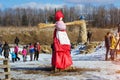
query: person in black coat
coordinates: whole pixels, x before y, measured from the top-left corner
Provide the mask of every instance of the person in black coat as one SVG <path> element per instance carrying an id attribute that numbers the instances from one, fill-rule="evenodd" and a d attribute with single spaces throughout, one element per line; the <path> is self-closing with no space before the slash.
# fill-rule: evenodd
<path id="1" fill-rule="evenodd" d="M 90 42 L 91 41 L 92 33 L 90 30 L 87 32 L 87 41 Z"/>
<path id="2" fill-rule="evenodd" d="M 5 44 L 3 46 L 2 51 L 4 51 L 4 56 L 5 58 L 9 58 L 9 57 L 10 48 L 7 42 L 5 42 Z"/>
<path id="3" fill-rule="evenodd" d="M 14 42 L 17 46 L 19 42 L 20 41 L 18 37 L 16 35 L 16 37 L 14 41 Z"/>

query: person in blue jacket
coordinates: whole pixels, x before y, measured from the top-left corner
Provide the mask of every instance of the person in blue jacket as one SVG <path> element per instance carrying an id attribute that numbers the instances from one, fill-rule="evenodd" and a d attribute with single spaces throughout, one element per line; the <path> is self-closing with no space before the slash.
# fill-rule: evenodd
<path id="1" fill-rule="evenodd" d="M 10 55 L 11 53 L 12 62 L 15 62 L 16 56 L 16 55 L 13 50 L 12 52 L 11 50 Z"/>
<path id="2" fill-rule="evenodd" d="M 35 51 L 34 46 L 31 42 L 29 45 L 29 47 L 30 59 L 31 62 L 33 59 L 33 55 Z"/>

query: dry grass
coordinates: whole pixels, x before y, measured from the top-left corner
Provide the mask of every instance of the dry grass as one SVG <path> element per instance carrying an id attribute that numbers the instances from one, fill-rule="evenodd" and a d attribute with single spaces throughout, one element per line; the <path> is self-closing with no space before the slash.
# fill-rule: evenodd
<path id="1" fill-rule="evenodd" d="M 39 41 L 41 43 L 39 44 L 46 45 L 50 45 L 53 41 L 53 34 L 54 28 L 45 28 L 43 29 L 35 27 L 25 27 L 27 28 L 23 27 L 18 28 L 20 27 L 6 27 L 4 28 L 0 27 L 0 40 L 5 41 L 7 41 L 9 43 L 14 43 L 14 40 L 17 35 L 20 39 L 20 44 L 27 44 L 31 42 L 32 43 Z M 93 32 L 92 41 L 100 41 L 104 40 L 104 37 L 107 32 L 111 30 L 109 29 L 94 28 L 90 28 L 91 31 Z M 67 33 L 70 39 L 71 43 L 77 43 L 79 31 L 79 26 L 75 25 L 74 26 L 72 25 L 68 27 L 67 28 Z"/>
<path id="2" fill-rule="evenodd" d="M 66 70 L 58 72 L 56 72 L 52 71 L 50 67 L 47 67 L 39 70 L 38 69 L 36 70 L 22 70 L 24 74 L 39 74 L 47 76 L 69 76 L 73 75 L 71 76 L 76 75 L 80 75 L 84 73 L 85 72 L 100 72 L 100 69 L 96 69 L 82 68 L 78 68 Z"/>
<path id="3" fill-rule="evenodd" d="M 104 36 L 105 36 L 107 32 L 111 31 L 111 29 L 107 29 L 103 28 L 104 29 L 100 28 L 91 28 L 87 30 L 91 30 L 93 35 L 92 36 L 92 41 L 103 41 L 104 40 Z"/>
<path id="4" fill-rule="evenodd" d="M 31 42 L 32 43 L 39 41 L 42 45 L 42 43 L 45 44 L 50 44 L 48 43 L 52 42 L 52 38 L 53 30 L 51 32 L 51 29 L 40 29 L 36 27 L 25 27 L 27 28 L 23 27 L 20 28 L 16 27 L 7 27 L 3 28 L 0 28 L 0 40 L 3 41 L 7 41 L 9 43 L 14 43 L 14 40 L 17 35 L 20 39 L 20 44 L 27 44 Z"/>

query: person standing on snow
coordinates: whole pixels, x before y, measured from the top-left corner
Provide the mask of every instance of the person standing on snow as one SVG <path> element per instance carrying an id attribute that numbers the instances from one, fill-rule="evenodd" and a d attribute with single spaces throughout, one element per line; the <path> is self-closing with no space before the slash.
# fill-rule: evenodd
<path id="1" fill-rule="evenodd" d="M 64 22 L 62 20 L 64 17 L 63 12 L 62 14 L 62 10 L 61 12 L 60 10 L 56 12 L 55 17 L 56 22 L 55 27 L 53 40 L 53 44 L 54 50 L 52 56 L 52 65 L 54 69 L 54 70 L 59 69 L 65 69 L 69 67 L 73 64 L 72 61 L 72 59 L 70 53 L 71 48 L 70 41 L 66 32 L 66 26 Z"/>
<path id="2" fill-rule="evenodd" d="M 33 59 L 33 55 L 35 51 L 34 46 L 31 42 L 29 45 L 29 47 L 30 59 L 31 62 Z"/>
<path id="3" fill-rule="evenodd" d="M 2 51 L 4 51 L 4 56 L 5 58 L 9 58 L 10 47 L 9 46 L 7 42 L 5 40 L 5 44 L 3 46 Z"/>
<path id="4" fill-rule="evenodd" d="M 11 54 L 12 61 L 14 64 L 16 57 L 16 55 L 13 50 L 12 52 L 11 50 L 10 54 Z"/>
<path id="5" fill-rule="evenodd" d="M 105 43 L 106 51 L 105 60 L 108 60 L 108 55 L 110 51 L 110 47 L 111 43 L 110 39 L 111 33 L 109 31 L 105 36 Z"/>
<path id="6" fill-rule="evenodd" d="M 14 41 L 14 42 L 17 46 L 19 42 L 20 41 L 18 37 L 16 35 L 16 37 Z"/>
<path id="7" fill-rule="evenodd" d="M 24 45 L 22 52 L 23 58 L 23 62 L 26 62 L 27 52 L 27 50 L 25 46 Z"/>
<path id="8" fill-rule="evenodd" d="M 89 44 L 91 41 L 92 33 L 90 30 L 87 32 L 87 40 Z"/>
<path id="9" fill-rule="evenodd" d="M 37 60 L 38 61 L 40 50 L 40 45 L 38 41 L 36 44 L 35 42 L 35 47 L 34 45 L 35 51 L 34 56 L 34 60 Z"/>
<path id="10" fill-rule="evenodd" d="M 115 55 L 116 51 L 115 52 L 116 44 L 117 42 L 115 37 L 113 33 L 112 32 L 110 39 L 111 40 L 110 43 L 111 41 L 110 50 L 111 60 L 114 60 L 115 59 Z"/>
<path id="11" fill-rule="evenodd" d="M 14 51 L 16 55 L 16 57 L 15 61 L 17 61 L 17 59 L 20 60 L 20 58 L 18 56 L 18 50 L 19 48 L 17 44 L 16 44 L 14 48 Z"/>

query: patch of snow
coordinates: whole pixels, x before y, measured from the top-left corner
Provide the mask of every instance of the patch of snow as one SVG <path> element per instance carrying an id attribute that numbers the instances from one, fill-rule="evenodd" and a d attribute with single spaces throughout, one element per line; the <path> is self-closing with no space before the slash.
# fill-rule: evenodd
<path id="1" fill-rule="evenodd" d="M 104 42 L 96 48 L 96 51 L 90 54 L 79 54 L 79 48 L 82 47 L 81 49 L 83 48 L 84 50 L 84 46 L 82 45 L 77 46 L 77 48 L 72 50 L 71 53 L 71 54 L 73 61 L 73 66 L 77 67 L 78 68 L 94 69 L 98 69 L 101 71 L 86 71 L 82 73 L 80 73 L 77 75 L 59 76 L 60 75 L 56 76 L 48 76 L 41 74 L 26 74 L 22 71 L 21 70 L 19 71 L 15 71 L 11 70 L 11 76 L 16 79 L 23 79 L 28 80 L 26 79 L 33 80 L 120 80 L 120 74 L 115 72 L 120 71 L 120 61 L 104 61 L 105 53 L 105 51 Z M 30 61 L 30 57 L 31 56 L 27 55 L 27 62 L 23 62 L 22 59 L 22 55 L 19 55 L 19 56 L 21 60 L 16 62 L 15 63 L 11 62 L 11 55 L 9 56 L 10 60 L 11 69 L 12 68 L 33 68 L 42 67 L 51 66 L 51 59 L 52 55 L 50 54 L 42 54 L 42 52 L 39 56 L 39 60 L 37 61 Z M 22 46 L 19 50 L 21 51 L 22 50 Z M 0 56 L 0 58 L 3 58 L 3 56 Z M 3 76 L 0 76 L 0 78 L 3 78 Z M 13 48 L 10 49 L 13 50 Z M 2 63 L 1 61 L 0 63 Z M 99 47 L 100 46 L 102 47 Z"/>

